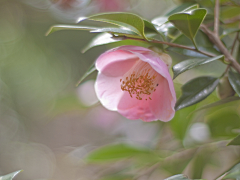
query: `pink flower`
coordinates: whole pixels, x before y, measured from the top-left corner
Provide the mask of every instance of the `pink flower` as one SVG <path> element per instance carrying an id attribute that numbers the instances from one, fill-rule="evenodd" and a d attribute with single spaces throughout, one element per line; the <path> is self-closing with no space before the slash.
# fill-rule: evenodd
<path id="1" fill-rule="evenodd" d="M 103 106 L 112 111 L 117 111 L 128 119 L 136 120 L 134 119 L 141 119 L 148 122 L 157 120 L 168 121 L 174 117 L 175 112 L 174 108 L 176 101 L 176 97 L 172 79 L 169 73 L 167 64 L 171 58 L 166 54 L 162 53 L 162 55 L 145 48 L 136 46 L 122 46 L 103 53 L 97 60 L 95 65 L 98 71 L 99 71 L 95 85 L 96 94 Z"/>

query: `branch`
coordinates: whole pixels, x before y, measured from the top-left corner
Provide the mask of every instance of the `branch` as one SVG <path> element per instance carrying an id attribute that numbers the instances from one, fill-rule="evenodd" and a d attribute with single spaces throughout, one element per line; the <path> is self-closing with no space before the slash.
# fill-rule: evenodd
<path id="1" fill-rule="evenodd" d="M 240 66 L 236 60 L 234 58 L 228 50 L 223 44 L 219 37 L 214 34 L 214 32 L 210 31 L 206 26 L 202 24 L 201 26 L 201 30 L 209 37 L 210 41 L 212 41 L 212 43 L 216 45 L 220 51 L 224 54 L 227 61 L 228 62 L 229 62 L 234 69 L 240 74 Z"/>
<path id="2" fill-rule="evenodd" d="M 194 48 L 187 46 L 182 45 L 168 42 L 156 40 L 151 40 L 150 42 L 159 44 L 163 44 L 174 47 L 185 49 L 200 53 L 201 54 L 211 57 L 217 56 L 214 54 L 212 54 L 204 51 L 198 50 Z M 145 41 L 143 42 L 147 41 L 143 39 L 138 39 L 129 37 L 124 37 L 125 39 L 134 40 Z"/>
<path id="3" fill-rule="evenodd" d="M 215 0 L 214 16 L 214 34 L 218 36 L 219 26 L 219 0 Z"/>

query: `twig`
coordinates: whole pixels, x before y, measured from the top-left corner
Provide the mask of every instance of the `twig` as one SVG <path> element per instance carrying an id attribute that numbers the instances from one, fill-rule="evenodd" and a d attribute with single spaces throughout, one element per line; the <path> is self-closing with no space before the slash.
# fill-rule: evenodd
<path id="1" fill-rule="evenodd" d="M 232 55 L 236 44 L 237 38 L 238 40 L 239 32 L 237 32 L 237 34 L 234 40 L 233 44 L 231 48 L 231 55 Z M 228 71 L 230 67 L 230 65 L 228 65 L 223 74 L 221 77 L 226 76 L 227 76 Z"/>
<path id="2" fill-rule="evenodd" d="M 218 36 L 219 26 L 219 0 L 215 0 L 214 16 L 214 33 L 217 37 Z"/>
<path id="3" fill-rule="evenodd" d="M 217 56 L 214 54 L 212 54 L 204 51 L 198 50 L 194 48 L 178 44 L 168 42 L 156 40 L 151 40 L 150 42 L 154 43 L 163 44 L 174 47 L 185 49 L 189 50 L 194 51 L 207 56 L 212 57 Z M 129 37 L 124 37 L 125 39 L 136 40 L 143 41 L 147 41 L 143 39 L 138 39 Z"/>
<path id="4" fill-rule="evenodd" d="M 240 66 L 236 60 L 234 58 L 229 52 L 228 50 L 223 44 L 219 37 L 214 34 L 214 32 L 210 31 L 206 26 L 202 24 L 201 27 L 202 30 L 209 38 L 218 48 L 225 56 L 227 62 L 229 62 L 234 69 L 240 74 Z"/>

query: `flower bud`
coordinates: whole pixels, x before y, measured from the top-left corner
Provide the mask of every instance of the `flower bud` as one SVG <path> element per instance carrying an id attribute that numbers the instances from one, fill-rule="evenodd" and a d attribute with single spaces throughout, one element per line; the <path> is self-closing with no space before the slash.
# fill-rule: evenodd
<path id="1" fill-rule="evenodd" d="M 234 95 L 235 93 L 234 89 L 232 88 L 231 84 L 230 84 L 227 76 L 225 76 L 221 78 L 218 85 L 216 89 L 218 97 L 221 99 L 223 99 Z"/>

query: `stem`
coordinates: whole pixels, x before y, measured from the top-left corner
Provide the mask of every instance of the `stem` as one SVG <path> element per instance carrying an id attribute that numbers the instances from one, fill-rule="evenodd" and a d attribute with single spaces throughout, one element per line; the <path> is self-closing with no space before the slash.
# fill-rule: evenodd
<path id="1" fill-rule="evenodd" d="M 231 54 L 232 56 L 236 43 L 236 42 L 238 38 L 239 32 L 237 32 L 237 34 L 234 40 L 231 50 Z M 223 74 L 221 77 L 225 76 L 225 74 L 226 76 L 230 67 L 230 65 L 228 65 Z"/>
<path id="2" fill-rule="evenodd" d="M 219 0 L 215 0 L 214 16 L 214 33 L 217 37 L 218 36 L 219 26 Z"/>
<path id="3" fill-rule="evenodd" d="M 196 49 L 197 51 L 198 49 L 194 38 L 193 41 L 192 41 Z"/>
<path id="4" fill-rule="evenodd" d="M 238 63 L 223 44 L 219 37 L 214 34 L 214 32 L 210 31 L 206 26 L 202 24 L 201 27 L 202 31 L 209 37 L 210 41 L 212 41 L 212 43 L 216 45 L 221 52 L 225 55 L 226 59 L 236 71 L 240 74 L 240 65 Z"/>
<path id="5" fill-rule="evenodd" d="M 159 44 L 163 44 L 168 45 L 174 47 L 185 49 L 189 50 L 194 51 L 207 56 L 212 57 L 217 56 L 214 54 L 212 54 L 204 51 L 198 50 L 195 48 L 194 48 L 187 46 L 182 45 L 168 42 L 156 40 L 152 39 L 154 40 L 151 40 L 150 42 Z M 125 39 L 134 40 L 143 41 L 147 41 L 143 39 L 138 39 L 129 37 L 124 37 Z"/>

